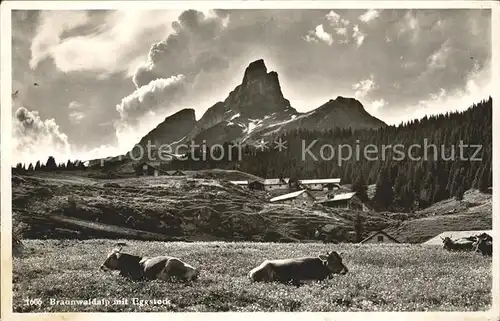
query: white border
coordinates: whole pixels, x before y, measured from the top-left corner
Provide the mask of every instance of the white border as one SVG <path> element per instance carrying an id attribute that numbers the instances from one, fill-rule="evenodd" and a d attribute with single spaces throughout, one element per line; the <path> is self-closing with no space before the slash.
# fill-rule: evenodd
<path id="1" fill-rule="evenodd" d="M 493 287 L 492 291 L 494 298 L 492 308 L 489 312 L 338 312 L 320 313 L 316 312 L 286 313 L 240 313 L 236 312 L 206 313 L 45 313 L 36 314 L 20 313 L 12 314 L 12 271 L 11 248 L 11 172 L 10 168 L 11 134 L 11 90 L 12 86 L 11 43 L 11 9 L 52 10 L 103 9 L 141 10 L 148 9 L 211 9 L 215 8 L 226 9 L 338 9 L 366 9 L 370 8 L 391 9 L 431 9 L 456 9 L 463 8 L 492 9 L 492 87 L 495 91 L 491 93 L 494 103 L 500 101 L 499 85 L 500 75 L 499 49 L 500 45 L 500 3 L 495 1 L 312 1 L 233 1 L 224 1 L 70 1 L 2 1 L 1 6 L 1 96 L 1 174 L 1 265 L 1 316 L 2 320 L 92 320 L 101 319 L 125 321 L 140 318 L 146 318 L 150 320 L 216 320 L 237 318 L 243 320 L 285 318 L 289 320 L 364 320 L 368 318 L 375 320 L 384 320 L 388 319 L 407 320 L 500 320 L 500 302 L 499 255 L 493 255 Z M 500 237 L 498 217 L 500 210 L 500 199 L 496 190 L 500 183 L 500 170 L 493 170 L 493 238 L 497 241 Z M 500 128 L 498 124 L 500 117 L 500 109 L 493 107 L 493 169 L 500 169 Z"/>

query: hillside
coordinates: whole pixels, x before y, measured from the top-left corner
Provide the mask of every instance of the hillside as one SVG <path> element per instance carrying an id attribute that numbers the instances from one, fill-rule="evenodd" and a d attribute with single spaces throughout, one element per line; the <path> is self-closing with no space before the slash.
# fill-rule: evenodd
<path id="1" fill-rule="evenodd" d="M 263 192 L 250 192 L 235 186 L 225 180 L 213 179 L 208 177 L 225 175 L 229 179 L 242 178 L 239 172 L 205 171 L 195 175 L 207 178 L 180 178 L 164 177 L 109 179 L 93 179 L 81 176 L 72 178 L 68 175 L 12 176 L 14 220 L 23 227 L 24 238 L 92 238 L 99 237 L 167 240 L 292 241 L 310 239 L 316 230 L 327 226 L 330 235 L 332 225 L 339 237 L 345 237 L 352 228 L 351 221 L 331 211 L 319 209 L 302 209 L 284 205 L 275 205 L 267 203 L 268 195 Z M 387 221 L 375 221 L 377 228 L 387 226 Z"/>
<path id="2" fill-rule="evenodd" d="M 479 213 L 492 214 L 492 194 L 487 193 L 483 193 L 476 189 L 472 189 L 465 192 L 462 200 L 459 201 L 454 198 L 444 200 L 436 203 L 422 210 L 416 212 L 417 216 L 429 216 L 451 214 L 457 213 L 472 214 Z"/>
<path id="3" fill-rule="evenodd" d="M 429 217 L 402 222 L 400 226 L 396 228 L 391 228 L 387 229 L 387 232 L 402 242 L 413 243 L 422 243 L 439 234 L 446 231 L 486 230 L 492 228 L 492 218 L 491 214 L 483 213 L 476 213 L 472 214 L 462 214 L 442 215 Z"/>
<path id="4" fill-rule="evenodd" d="M 492 195 L 479 192 L 478 190 L 470 190 L 465 193 L 463 201 L 457 201 L 454 199 L 445 200 L 434 204 L 424 210 L 415 213 L 418 218 L 402 222 L 398 227 L 389 228 L 387 232 L 402 242 L 419 243 L 424 242 L 437 235 L 443 232 L 450 231 L 485 230 L 492 229 Z"/>
<path id="5" fill-rule="evenodd" d="M 474 189 L 465 192 L 463 200 L 447 199 L 422 210 L 411 213 L 377 212 L 358 212 L 350 210 L 338 210 L 316 205 L 312 208 L 299 208 L 288 205 L 268 203 L 269 198 L 280 194 L 276 191 L 270 192 L 245 190 L 232 184 L 228 180 L 261 180 L 257 176 L 234 170 L 211 169 L 213 170 L 185 171 L 186 177 L 160 177 L 95 178 L 99 172 L 95 170 L 53 173 L 43 172 L 26 175 L 12 175 L 13 209 L 16 230 L 20 228 L 25 238 L 94 238 L 98 237 L 155 240 L 187 240 L 191 241 L 212 240 L 239 241 L 303 241 L 307 240 L 344 241 L 354 241 L 353 220 L 358 214 L 363 222 L 363 237 L 375 230 L 384 229 L 402 242 L 417 243 L 422 242 L 444 231 L 461 230 L 492 229 L 491 196 Z"/>

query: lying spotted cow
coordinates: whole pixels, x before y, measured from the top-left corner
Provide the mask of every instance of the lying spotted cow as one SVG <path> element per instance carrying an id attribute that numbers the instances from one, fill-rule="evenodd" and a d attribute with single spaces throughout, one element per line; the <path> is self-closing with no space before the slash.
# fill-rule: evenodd
<path id="1" fill-rule="evenodd" d="M 167 281 L 174 279 L 189 281 L 196 280 L 199 274 L 199 270 L 184 262 L 177 258 L 168 256 L 146 257 L 142 257 L 121 252 L 123 244 L 120 247 L 114 248 L 100 267 L 102 271 L 116 270 L 120 271 L 119 275 L 135 280 L 146 279 L 150 280 L 155 279 L 159 279 Z"/>
<path id="2" fill-rule="evenodd" d="M 248 277 L 253 281 L 258 281 L 271 282 L 275 281 L 283 283 L 290 283 L 294 285 L 300 285 L 301 281 L 310 280 L 323 280 L 331 277 L 335 274 L 346 274 L 348 271 L 347 267 L 342 263 L 342 259 L 337 252 L 333 251 L 324 255 L 322 254 L 317 257 L 307 257 L 287 259 L 271 260 L 267 260 L 257 267 L 253 269 L 248 273 Z"/>
<path id="3" fill-rule="evenodd" d="M 478 237 L 477 241 L 474 244 L 474 248 L 475 252 L 479 252 L 480 253 L 484 256 L 492 256 L 492 240 L 491 236 L 490 236 L 485 233 L 482 234 L 486 234 L 486 236 L 482 235 Z"/>
<path id="4" fill-rule="evenodd" d="M 447 236 L 447 237 L 443 238 L 441 237 L 443 244 L 443 249 L 447 250 L 448 251 L 474 251 L 473 242 L 466 239 L 458 241 L 454 241 L 452 238 Z"/>

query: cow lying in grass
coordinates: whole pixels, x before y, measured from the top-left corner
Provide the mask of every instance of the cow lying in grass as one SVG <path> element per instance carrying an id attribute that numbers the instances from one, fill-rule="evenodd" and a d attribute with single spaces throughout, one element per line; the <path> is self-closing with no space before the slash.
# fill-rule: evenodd
<path id="1" fill-rule="evenodd" d="M 492 237 L 485 233 L 481 234 L 483 235 L 478 236 L 477 240 L 474 244 L 474 248 L 475 252 L 479 252 L 483 255 L 488 256 L 492 256 Z"/>
<path id="2" fill-rule="evenodd" d="M 459 242 L 453 240 L 449 237 L 444 237 L 446 238 L 441 238 L 443 242 L 443 247 L 445 250 L 452 251 L 473 251 L 474 249 L 473 244 L 474 244 L 471 240 L 466 240 Z"/>
<path id="3" fill-rule="evenodd" d="M 100 267 L 104 271 L 115 270 L 120 271 L 120 275 L 135 280 L 148 279 L 146 280 L 159 279 L 167 281 L 174 279 L 189 281 L 196 280 L 199 274 L 199 270 L 184 262 L 177 258 L 168 256 L 146 257 L 142 257 L 121 252 L 123 244 L 121 246 L 114 248 Z"/>
<path id="4" fill-rule="evenodd" d="M 492 238 L 489 234 L 485 233 L 480 233 L 482 234 L 467 237 L 463 239 L 465 240 L 472 241 L 470 242 L 476 243 L 481 239 L 483 239 L 487 241 L 488 242 L 492 242 Z"/>
<path id="5" fill-rule="evenodd" d="M 290 283 L 297 286 L 303 281 L 308 280 L 323 280 L 331 277 L 335 274 L 346 274 L 348 271 L 347 267 L 342 263 L 342 259 L 337 252 L 334 251 L 317 257 L 309 257 L 274 260 L 267 260 L 257 267 L 253 269 L 248 273 L 248 277 L 253 281 L 258 281 L 271 282 L 275 281 L 283 283 Z"/>

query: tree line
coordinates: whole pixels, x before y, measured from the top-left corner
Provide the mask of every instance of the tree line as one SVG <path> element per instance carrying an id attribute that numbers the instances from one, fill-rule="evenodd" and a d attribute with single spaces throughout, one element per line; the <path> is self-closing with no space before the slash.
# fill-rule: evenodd
<path id="1" fill-rule="evenodd" d="M 13 168 L 13 172 L 18 173 L 38 171 L 49 171 L 74 170 L 78 170 L 76 169 L 82 170 L 86 168 L 85 164 L 82 161 L 78 160 L 73 161 L 69 160 L 66 162 L 57 163 L 53 156 L 49 156 L 45 163 L 37 161 L 34 166 L 32 162 L 27 165 L 25 163 L 17 163 L 15 167 Z"/>

